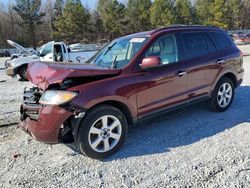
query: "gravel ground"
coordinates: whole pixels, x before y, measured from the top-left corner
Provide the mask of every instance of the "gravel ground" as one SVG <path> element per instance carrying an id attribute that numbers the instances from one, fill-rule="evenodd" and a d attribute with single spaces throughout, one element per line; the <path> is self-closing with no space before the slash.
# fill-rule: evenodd
<path id="1" fill-rule="evenodd" d="M 4 59 L 0 59 L 0 187 L 107 187 L 250 187 L 250 76 L 250 57 L 244 57 L 245 79 L 241 87 L 237 89 L 234 103 L 228 111 L 223 113 L 215 113 L 208 110 L 205 103 L 183 109 L 147 122 L 130 130 L 127 140 L 121 150 L 110 158 L 102 162 L 84 157 L 65 145 L 60 144 L 51 146 L 35 141 L 16 127 L 19 117 L 19 108 L 22 98 L 22 91 L 25 86 L 31 86 L 31 83 L 18 81 L 18 78 L 6 77 L 3 63 Z M 243 52 L 250 53 L 250 45 L 241 47 Z"/>

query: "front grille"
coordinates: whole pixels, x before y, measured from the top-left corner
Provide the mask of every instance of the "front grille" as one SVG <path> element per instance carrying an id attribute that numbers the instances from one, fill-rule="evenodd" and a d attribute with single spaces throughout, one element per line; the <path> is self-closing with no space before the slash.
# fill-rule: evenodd
<path id="1" fill-rule="evenodd" d="M 23 104 L 21 107 L 21 120 L 25 120 L 28 117 L 35 120 L 38 120 L 39 116 L 39 110 L 41 107 L 40 103 L 39 105 L 39 100 L 41 97 L 43 93 L 44 92 L 40 89 L 36 87 L 31 87 L 33 88 L 26 88 L 24 89 L 23 100 Z"/>
<path id="2" fill-rule="evenodd" d="M 43 93 L 41 89 L 40 91 L 40 89 L 36 87 L 31 87 L 33 88 L 25 88 L 24 90 L 23 101 L 24 99 L 24 104 L 29 105 L 39 104 L 39 100 L 41 97 Z"/>

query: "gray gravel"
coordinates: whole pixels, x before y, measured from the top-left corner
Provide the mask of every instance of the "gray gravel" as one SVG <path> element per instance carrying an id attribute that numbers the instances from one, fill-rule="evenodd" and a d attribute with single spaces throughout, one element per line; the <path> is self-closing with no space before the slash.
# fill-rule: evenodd
<path id="1" fill-rule="evenodd" d="M 130 130 L 126 143 L 119 152 L 110 158 L 102 162 L 84 157 L 65 145 L 60 144 L 51 146 L 36 141 L 15 127 L 19 117 L 19 108 L 22 98 L 22 91 L 24 86 L 32 86 L 27 82 L 21 82 L 16 78 L 6 77 L 2 58 L 0 62 L 0 187 L 117 187 L 250 187 L 250 62 L 250 57 L 245 57 L 245 80 L 241 87 L 237 89 L 235 100 L 232 106 L 226 113 L 215 113 L 208 110 L 205 103 L 183 109 L 144 123 Z M 250 46 L 241 47 L 244 52 L 250 52 Z"/>

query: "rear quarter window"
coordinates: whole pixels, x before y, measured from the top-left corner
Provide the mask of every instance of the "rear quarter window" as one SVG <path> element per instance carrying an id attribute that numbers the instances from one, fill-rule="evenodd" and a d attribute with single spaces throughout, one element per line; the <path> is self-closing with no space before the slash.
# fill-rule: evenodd
<path id="1" fill-rule="evenodd" d="M 209 32 L 210 35 L 215 43 L 219 50 L 222 50 L 227 48 L 231 46 L 232 44 L 232 42 L 226 34 L 222 32 Z"/>

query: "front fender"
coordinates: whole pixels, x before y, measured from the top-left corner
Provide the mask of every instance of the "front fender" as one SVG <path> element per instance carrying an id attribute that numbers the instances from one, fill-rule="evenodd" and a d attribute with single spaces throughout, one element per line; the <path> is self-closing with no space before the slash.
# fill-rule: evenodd
<path id="1" fill-rule="evenodd" d="M 99 98 L 97 98 L 90 100 L 83 100 L 86 98 L 82 97 L 79 97 L 79 99 L 76 99 L 71 102 L 71 105 L 76 107 L 79 106 L 79 108 L 85 107 L 83 108 L 88 109 L 89 109 L 93 107 L 103 103 L 116 102 L 121 104 L 124 106 L 126 106 L 129 111 L 131 116 L 132 116 L 133 120 L 136 121 L 137 114 L 136 105 L 136 99 L 132 99 L 132 101 L 135 101 L 132 104 L 131 99 L 129 100 L 127 100 L 127 99 L 117 95 L 113 95 L 111 96 L 107 96 Z"/>

